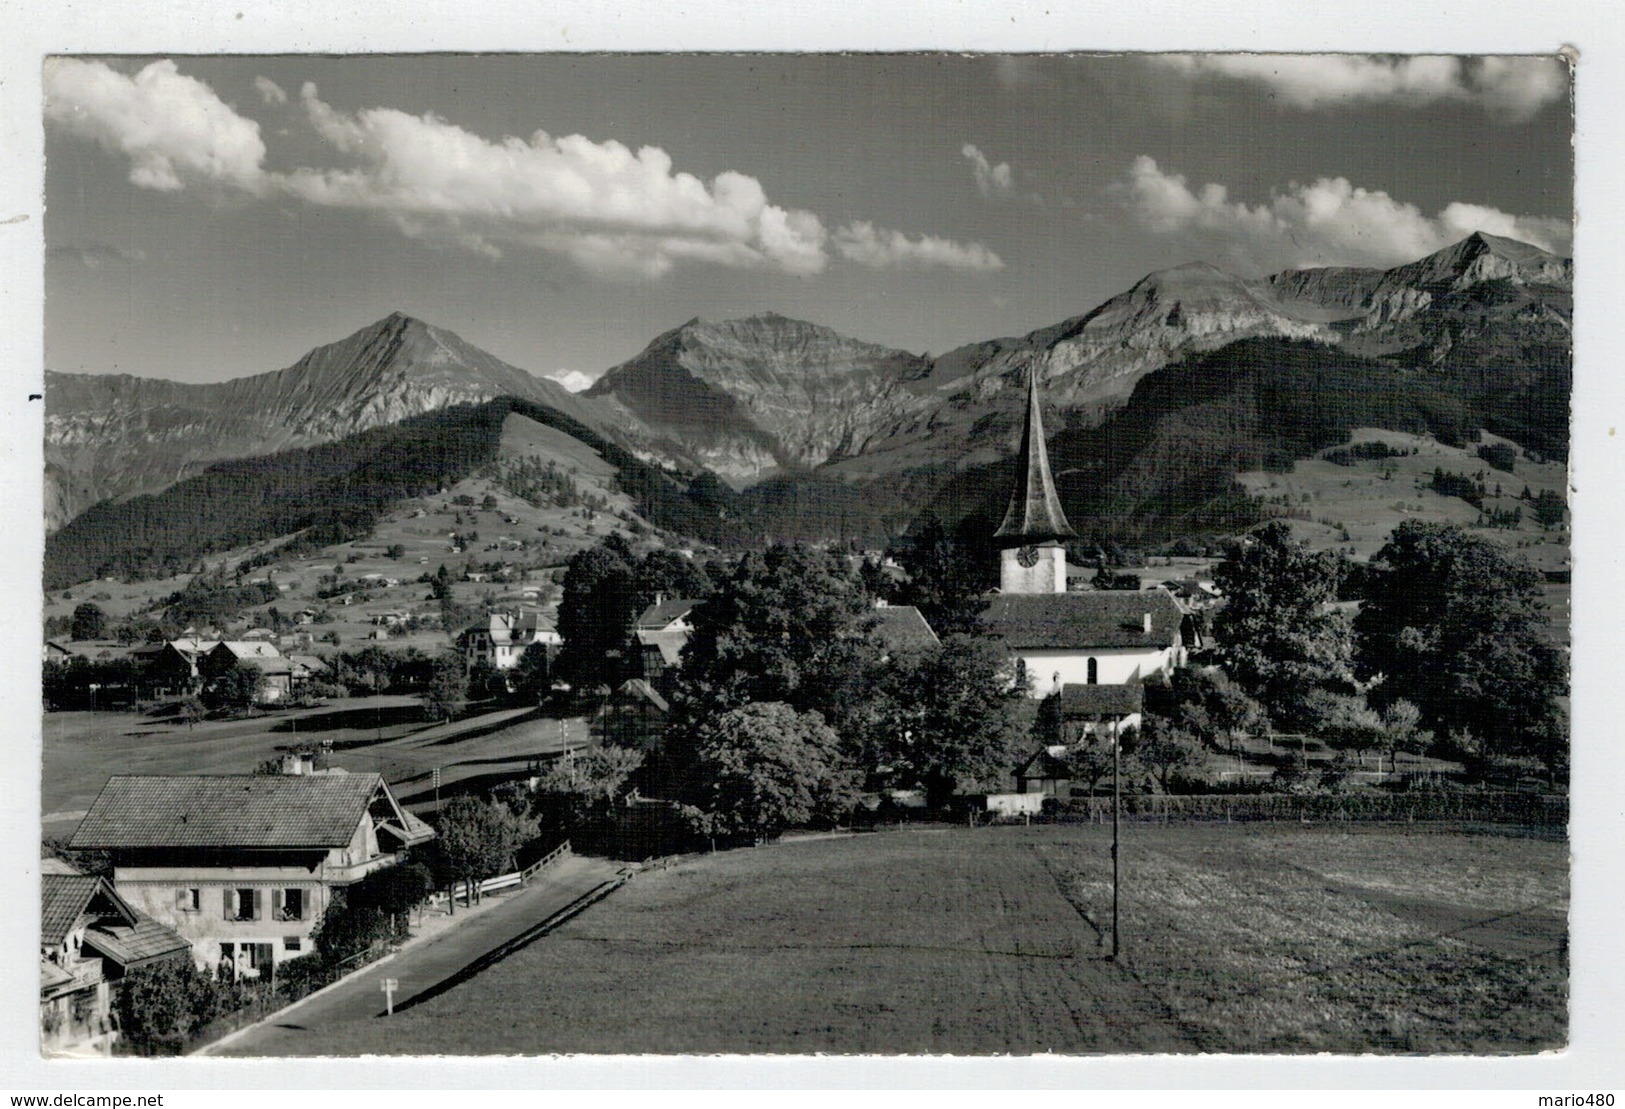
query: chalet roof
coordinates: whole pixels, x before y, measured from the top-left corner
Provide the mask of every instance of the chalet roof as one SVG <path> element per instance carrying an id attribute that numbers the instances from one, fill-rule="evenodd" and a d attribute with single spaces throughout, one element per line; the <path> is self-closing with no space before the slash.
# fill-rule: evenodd
<path id="1" fill-rule="evenodd" d="M 1002 637 L 1012 649 L 1071 650 L 1126 648 L 1164 649 L 1179 642 L 1182 611 L 1171 595 L 1161 590 L 1046 594 L 1001 594 L 994 597 L 981 618 L 990 634 Z M 1145 615 L 1150 614 L 1150 632 L 1145 629 Z"/>
<path id="2" fill-rule="evenodd" d="M 1143 685 L 1086 684 L 1063 683 L 1060 693 L 1060 706 L 1064 719 L 1082 718 L 1087 719 L 1104 716 L 1126 716 L 1141 712 L 1143 705 Z"/>
<path id="3" fill-rule="evenodd" d="M 264 641 L 238 640 L 240 641 L 221 641 L 212 650 L 225 650 L 241 661 L 245 661 L 258 658 L 280 658 L 280 653 L 274 644 Z"/>
<path id="4" fill-rule="evenodd" d="M 320 774 L 312 775 L 121 776 L 110 778 L 75 832 L 71 844 L 78 848 L 192 847 L 323 848 L 348 845 L 377 790 L 386 788 L 377 774 Z"/>
<path id="5" fill-rule="evenodd" d="M 1016 478 L 1004 518 L 994 535 L 1007 547 L 1077 537 L 1066 518 L 1054 486 L 1048 461 L 1038 389 L 1038 365 L 1035 361 L 1029 372 L 1028 404 L 1016 469 Z"/>
<path id="6" fill-rule="evenodd" d="M 319 656 L 304 654 L 291 654 L 287 656 L 289 661 L 312 672 L 325 672 L 330 669 L 327 663 Z"/>
<path id="7" fill-rule="evenodd" d="M 1071 772 L 1065 761 L 1066 746 L 1062 745 L 1052 745 L 1040 748 L 1031 754 L 1016 770 L 1016 776 L 1020 778 L 1062 780 L 1070 779 Z"/>
<path id="8" fill-rule="evenodd" d="M 94 875 L 43 874 L 41 878 L 41 937 L 43 943 L 58 944 L 64 940 L 80 916 L 86 913 L 97 900 L 101 900 L 106 912 L 131 924 L 136 922 L 137 914 L 102 877 Z"/>
<path id="9" fill-rule="evenodd" d="M 666 629 L 670 624 L 688 615 L 702 601 L 698 599 L 671 599 L 650 605 L 636 620 L 635 626 L 636 630 L 658 631 Z"/>
<path id="10" fill-rule="evenodd" d="M 42 995 L 66 986 L 73 986 L 77 981 L 74 976 L 58 965 L 42 957 L 40 961 L 40 987 Z"/>
<path id="11" fill-rule="evenodd" d="M 652 705 L 662 713 L 668 713 L 670 708 L 666 699 L 644 678 L 627 679 L 617 690 L 616 695 L 618 699 L 634 698 L 643 700 Z"/>
<path id="12" fill-rule="evenodd" d="M 936 646 L 940 642 L 936 634 L 915 606 L 888 606 L 873 610 L 872 615 L 879 619 L 872 632 L 890 651 L 918 646 L 923 647 Z"/>
<path id="13" fill-rule="evenodd" d="M 85 944 L 121 966 L 126 971 L 190 950 L 190 942 L 167 926 L 138 912 L 135 924 L 101 922 L 86 931 Z"/>
<path id="14" fill-rule="evenodd" d="M 682 651 L 687 642 L 689 632 L 682 630 L 666 631 L 640 630 L 634 633 L 641 646 L 656 648 L 666 666 L 675 666 L 679 664 Z"/>

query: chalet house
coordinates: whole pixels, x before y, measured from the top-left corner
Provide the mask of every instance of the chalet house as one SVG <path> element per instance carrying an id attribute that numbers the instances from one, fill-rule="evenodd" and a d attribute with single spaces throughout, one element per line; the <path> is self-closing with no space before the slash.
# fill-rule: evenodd
<path id="1" fill-rule="evenodd" d="M 563 641 L 555 627 L 534 610 L 513 613 L 493 613 L 486 620 L 463 631 L 458 638 L 458 644 L 469 666 L 484 662 L 499 671 L 511 669 L 518 664 L 525 651 L 534 645 L 545 647 L 560 645 Z"/>
<path id="2" fill-rule="evenodd" d="M 671 707 L 664 696 L 645 679 L 635 678 L 624 682 L 612 692 L 597 714 L 600 734 L 608 743 L 649 752 L 660 748 Z"/>
<path id="3" fill-rule="evenodd" d="M 666 684 L 667 675 L 679 665 L 681 653 L 692 630 L 691 616 L 702 600 L 657 598 L 634 622 L 633 633 L 639 653 L 634 671 L 644 680 L 658 687 Z"/>
<path id="4" fill-rule="evenodd" d="M 189 942 L 195 962 L 242 978 L 269 974 L 273 966 L 311 951 L 311 936 L 334 891 L 402 860 L 408 848 L 433 838 L 433 830 L 400 807 L 380 775 L 332 770 L 314 773 L 205 776 L 116 776 L 108 780 L 71 839 L 72 847 L 110 851 L 114 867 L 113 888 L 126 904 L 166 925 Z"/>
<path id="5" fill-rule="evenodd" d="M 53 859 L 42 862 L 41 894 L 40 1020 L 43 1052 L 52 1055 L 108 1054 L 119 1032 L 111 1008 L 111 984 L 129 972 L 152 963 L 187 955 L 191 947 L 181 935 L 139 912 L 102 877 L 80 874 Z"/>

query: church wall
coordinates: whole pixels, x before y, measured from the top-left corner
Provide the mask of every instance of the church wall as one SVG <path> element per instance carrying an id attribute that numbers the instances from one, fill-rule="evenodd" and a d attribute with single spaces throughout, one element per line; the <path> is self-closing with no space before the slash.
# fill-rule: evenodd
<path id="1" fill-rule="evenodd" d="M 1097 663 L 1096 684 L 1130 684 L 1139 682 L 1156 673 L 1171 670 L 1183 662 L 1182 647 L 1157 648 L 1107 649 L 1082 652 L 1074 650 L 1022 650 L 1017 652 L 1028 674 L 1030 695 L 1040 699 L 1058 690 L 1058 684 L 1088 684 L 1088 660 L 1093 657 Z"/>

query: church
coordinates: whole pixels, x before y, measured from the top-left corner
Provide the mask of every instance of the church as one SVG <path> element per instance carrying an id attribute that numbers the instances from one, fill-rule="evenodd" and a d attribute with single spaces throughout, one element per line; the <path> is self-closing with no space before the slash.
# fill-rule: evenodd
<path id="1" fill-rule="evenodd" d="M 1166 590 L 1067 592 L 1066 539 L 1077 538 L 1060 504 L 1048 462 L 1036 366 L 1030 371 L 1026 415 L 1009 506 L 995 535 L 1001 549 L 1000 588 L 982 617 L 990 633 L 1001 637 L 1016 656 L 1019 678 L 1034 698 L 1065 692 L 1067 700 L 1089 701 L 1089 692 L 1076 687 L 1137 685 L 1155 674 L 1169 672 L 1185 663 L 1187 616 Z"/>

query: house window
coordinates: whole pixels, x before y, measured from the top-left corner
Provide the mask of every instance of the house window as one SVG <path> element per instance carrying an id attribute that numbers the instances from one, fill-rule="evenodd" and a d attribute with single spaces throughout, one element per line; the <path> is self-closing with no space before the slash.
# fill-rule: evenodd
<path id="1" fill-rule="evenodd" d="M 251 888 L 241 888 L 233 890 L 227 889 L 224 894 L 225 919 L 237 921 L 251 921 L 257 919 L 257 891 Z"/>
<path id="2" fill-rule="evenodd" d="M 273 891 L 273 918 L 280 921 L 296 921 L 305 919 L 305 892 L 304 888 L 292 887 Z"/>
<path id="3" fill-rule="evenodd" d="M 196 888 L 183 888 L 177 891 L 177 910 L 184 912 L 197 912 L 201 910 L 200 890 Z"/>
<path id="4" fill-rule="evenodd" d="M 302 951 L 302 937 L 294 936 L 283 937 L 283 946 L 285 951 L 289 953 L 298 953 Z"/>
<path id="5" fill-rule="evenodd" d="M 1098 663 L 1096 658 L 1090 657 L 1087 661 L 1087 684 L 1098 684 Z"/>

